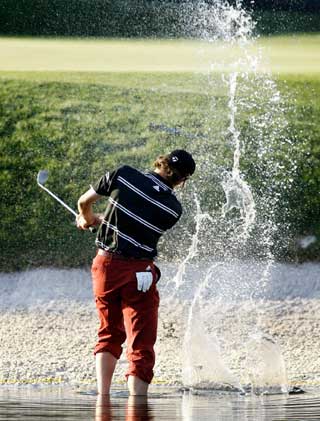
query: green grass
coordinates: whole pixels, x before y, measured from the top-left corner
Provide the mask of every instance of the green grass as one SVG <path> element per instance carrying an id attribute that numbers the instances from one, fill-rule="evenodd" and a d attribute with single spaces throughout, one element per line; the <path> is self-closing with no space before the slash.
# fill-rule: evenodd
<path id="1" fill-rule="evenodd" d="M 88 264 L 95 251 L 91 234 L 77 231 L 72 223 L 74 218 L 36 186 L 36 173 L 46 167 L 50 172 L 48 186 L 74 208 L 78 197 L 98 176 L 124 162 L 145 170 L 150 167 L 155 156 L 178 146 L 187 148 L 194 153 L 201 169 L 195 177 L 203 208 L 211 212 L 220 211 L 224 198 L 219 182 L 221 168 L 230 168 L 233 152 L 226 140 L 229 125 L 228 108 L 228 94 L 219 74 L 212 76 L 209 84 L 206 75 L 190 72 L 58 72 L 24 72 L 16 70 L 0 72 L 0 113 L 1 161 L 0 187 L 2 192 L 0 207 L 1 221 L 0 241 L 1 245 L 0 269 L 13 270 L 42 265 L 77 266 Z M 274 155 L 273 161 L 289 166 L 292 157 L 296 160 L 297 170 L 289 190 L 282 191 L 285 205 L 290 211 L 279 208 L 276 215 L 279 221 L 290 222 L 293 235 L 320 234 L 319 218 L 320 154 L 319 146 L 320 130 L 320 78 L 308 71 L 304 74 L 282 74 L 277 76 L 277 82 L 284 99 L 283 107 L 288 126 L 285 130 L 292 144 L 272 143 L 269 153 Z M 266 163 L 260 163 L 257 156 L 256 133 L 250 125 L 250 116 L 254 113 L 257 118 L 265 112 L 263 94 L 252 109 L 243 108 L 243 98 L 253 92 L 261 81 L 257 75 L 250 86 L 251 93 L 239 91 L 239 110 L 236 123 L 241 130 L 241 137 L 248 142 L 241 163 L 243 174 L 257 196 L 268 193 L 261 187 L 270 170 Z M 199 137 L 172 136 L 165 132 L 153 130 L 151 124 L 179 127 L 183 131 Z M 300 252 L 298 259 L 320 259 L 319 246 L 315 245 L 306 252 Z M 192 233 L 192 216 L 186 200 L 186 225 Z M 287 258 L 293 258 L 295 251 L 294 246 L 281 252 Z M 274 179 L 285 179 L 287 173 L 283 169 Z M 267 138 L 272 126 L 265 125 L 263 135 Z M 180 236 L 185 240 L 178 228 L 175 237 L 178 245 Z M 269 112 L 277 125 L 276 109 Z M 170 250 L 166 257 L 172 258 L 174 253 Z"/>
<path id="2" fill-rule="evenodd" d="M 140 84 L 140 89 L 99 84 L 55 82 L 39 82 L 9 79 L 3 79 L 0 85 L 0 99 L 1 173 L 2 201 L 0 205 L 2 218 L 1 241 L 2 249 L 1 268 L 17 268 L 42 264 L 53 264 L 75 266 L 87 262 L 93 252 L 93 241 L 87 233 L 79 233 L 72 224 L 72 218 L 37 186 L 35 178 L 39 169 L 46 168 L 51 172 L 48 185 L 72 206 L 76 206 L 77 197 L 94 181 L 107 170 L 125 161 L 142 169 L 150 166 L 155 155 L 169 150 L 174 144 L 168 135 L 150 130 L 150 123 L 172 125 L 179 124 L 186 127 L 201 125 L 192 107 L 197 106 L 199 111 L 208 105 L 208 101 L 202 102 L 202 97 L 193 93 L 168 93 L 144 88 Z M 20 259 L 15 258 L 17 249 Z"/>
<path id="3" fill-rule="evenodd" d="M 221 42 L 208 43 L 192 40 L 146 40 L 104 39 L 70 39 L 34 38 L 9 38 L 1 37 L 0 42 L 0 71 L 42 71 L 59 72 L 63 71 L 90 72 L 207 72 L 210 63 L 226 63 L 217 70 L 225 69 L 237 59 L 243 57 L 243 50 L 237 45 L 231 46 Z M 257 50 L 262 49 L 263 59 L 258 67 L 258 71 L 269 71 L 281 74 L 320 74 L 320 34 L 309 35 L 268 37 L 262 37 L 247 48 L 251 53 L 256 54 Z"/>

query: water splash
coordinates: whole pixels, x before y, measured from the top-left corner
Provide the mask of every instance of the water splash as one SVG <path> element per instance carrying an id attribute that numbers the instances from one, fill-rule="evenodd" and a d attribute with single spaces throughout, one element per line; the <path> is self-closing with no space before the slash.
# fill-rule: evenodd
<path id="1" fill-rule="evenodd" d="M 223 360 L 218 338 L 213 334 L 209 334 L 204 325 L 201 311 L 196 311 L 196 300 L 192 306 L 192 311 L 189 315 L 188 325 L 188 329 L 185 336 L 184 345 L 184 354 L 183 356 L 184 364 L 182 372 L 182 380 L 184 385 L 190 387 L 197 389 L 204 389 L 243 390 L 236 375 L 234 375 Z"/>
<path id="2" fill-rule="evenodd" d="M 221 1 L 217 2 L 213 5 L 205 1 L 201 1 L 196 3 L 184 4 L 182 20 L 184 22 L 184 26 L 188 28 L 188 32 L 191 36 L 205 40 L 209 42 L 223 41 L 229 44 L 247 45 L 251 42 L 252 34 L 255 24 L 250 15 L 243 9 L 241 0 L 236 0 L 235 4 L 231 5 L 226 1 Z"/>
<path id="3" fill-rule="evenodd" d="M 173 282 L 174 280 L 176 291 L 182 285 L 184 276 L 185 276 L 187 264 L 193 260 L 198 254 L 198 247 L 200 239 L 200 232 L 204 221 L 207 220 L 213 222 L 212 217 L 207 213 L 203 213 L 201 210 L 200 203 L 196 193 L 194 193 L 194 201 L 196 206 L 195 223 L 195 231 L 192 237 L 191 244 L 189 248 L 188 252 L 186 256 L 180 264 L 177 272 L 175 276 Z"/>
<path id="4" fill-rule="evenodd" d="M 201 179 L 198 191 L 200 197 L 208 195 L 212 173 L 220 173 L 220 185 L 225 197 L 219 213 L 209 200 L 201 211 L 199 200 L 195 199 L 195 228 L 188 254 L 182 261 L 174 278 L 177 296 L 180 289 L 191 287 L 186 281 L 187 268 L 196 256 L 198 267 L 205 266 L 205 259 L 210 262 L 202 278 L 198 274 L 197 285 L 192 287 L 192 299 L 182 305 L 188 311 L 182 354 L 184 383 L 193 387 L 215 387 L 232 384 L 236 388 L 240 387 L 239 377 L 241 373 L 234 374 L 228 367 L 229 361 L 224 361 L 219 343 L 221 338 L 218 334 L 218 320 L 211 317 L 210 308 L 224 302 L 236 301 L 246 294 L 253 300 L 266 289 L 274 259 L 272 251 L 273 239 L 278 227 L 275 221 L 275 211 L 281 196 L 280 180 L 281 163 L 275 153 L 276 147 L 288 141 L 285 134 L 286 125 L 280 93 L 270 75 L 257 74 L 261 51 L 254 54 L 247 48 L 255 42 L 252 34 L 255 25 L 250 16 L 242 7 L 241 0 L 233 6 L 226 2 L 220 2 L 214 6 L 201 2 L 190 11 L 190 33 L 210 43 L 223 40 L 223 48 L 240 47 L 240 57 L 231 62 L 220 63 L 210 56 L 211 63 L 208 67 L 208 95 L 212 95 L 212 124 L 214 126 L 218 103 L 216 92 L 224 92 L 227 99 L 226 105 L 228 125 L 224 133 L 226 150 L 225 155 L 232 159 L 232 163 L 219 169 L 214 167 L 209 142 L 204 139 L 194 145 L 200 152 L 198 163 Z M 226 281 L 229 268 L 253 257 L 257 257 L 261 264 L 260 283 L 253 285 L 248 274 L 248 280 L 243 279 Z M 263 305 L 248 331 L 242 320 L 238 318 L 239 336 L 260 335 L 264 338 Z M 282 361 L 281 351 L 270 338 L 261 348 L 261 365 L 267 366 L 269 357 L 267 344 L 273 343 L 272 354 Z M 258 179 L 264 174 L 260 187 L 250 185 L 242 168 L 244 163 Z M 269 380 L 270 374 L 265 370 L 260 370 L 260 384 L 265 376 L 264 388 L 275 387 Z M 245 114 L 248 121 L 249 132 L 241 121 Z M 228 346 L 235 346 L 235 341 L 230 338 Z M 281 379 L 281 392 L 285 380 Z M 216 293 L 214 299 L 211 293 L 213 289 Z M 246 352 L 242 347 L 237 353 Z"/>
<path id="5" fill-rule="evenodd" d="M 249 185 L 245 182 L 241 176 L 240 169 L 241 145 L 240 138 L 241 132 L 236 128 L 235 120 L 237 109 L 235 102 L 235 98 L 237 86 L 237 82 L 238 72 L 230 73 L 229 82 L 229 103 L 230 123 L 229 130 L 234 148 L 233 165 L 231 173 L 230 172 L 226 172 L 222 185 L 226 198 L 226 203 L 223 205 L 222 210 L 223 217 L 226 217 L 228 212 L 230 212 L 234 209 L 238 209 L 240 212 L 240 217 L 243 222 L 237 228 L 237 235 L 246 239 L 248 238 L 250 230 L 252 229 L 255 221 L 256 212 L 254 199 Z"/>
<path id="6" fill-rule="evenodd" d="M 271 336 L 259 333 L 260 334 L 253 335 L 247 344 L 247 349 L 246 364 L 247 368 L 246 372 L 250 381 L 253 392 L 257 394 L 268 393 L 287 393 L 288 391 L 286 369 L 280 346 L 276 342 Z"/>

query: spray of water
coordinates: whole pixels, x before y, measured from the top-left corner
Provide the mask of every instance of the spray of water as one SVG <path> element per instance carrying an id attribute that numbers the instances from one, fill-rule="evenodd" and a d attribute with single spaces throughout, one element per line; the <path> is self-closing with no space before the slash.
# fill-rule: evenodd
<path id="1" fill-rule="evenodd" d="M 200 231 L 204 221 L 207 220 L 213 222 L 211 216 L 207 213 L 202 213 L 199 202 L 196 192 L 194 195 L 194 199 L 196 207 L 195 222 L 195 231 L 192 237 L 191 244 L 189 248 L 188 253 L 179 266 L 178 270 L 174 278 L 175 287 L 177 291 L 183 283 L 183 279 L 185 275 L 186 269 L 187 264 L 198 255 L 198 246 L 200 239 Z"/>
<path id="2" fill-rule="evenodd" d="M 226 214 L 234 209 L 238 209 L 240 212 L 240 217 L 243 222 L 237 227 L 237 236 L 244 237 L 245 241 L 248 237 L 250 230 L 254 226 L 256 212 L 254 199 L 249 185 L 242 179 L 240 171 L 240 161 L 241 153 L 240 132 L 236 126 L 235 120 L 237 109 L 235 102 L 235 97 L 236 93 L 238 72 L 230 73 L 229 82 L 229 106 L 230 122 L 229 131 L 231 135 L 234 148 L 233 164 L 231 173 L 227 172 L 222 183 L 226 198 L 226 202 L 222 208 L 223 217 L 226 217 Z"/>
<path id="3" fill-rule="evenodd" d="M 254 393 L 259 394 L 267 392 L 270 393 L 288 393 L 287 380 L 285 364 L 280 347 L 273 338 L 260 332 L 259 334 L 253 335 L 247 343 L 246 368 L 246 372 L 250 384 Z"/>
<path id="4" fill-rule="evenodd" d="M 272 250 L 274 236 L 278 228 L 275 222 L 275 213 L 281 194 L 281 163 L 275 152 L 276 147 L 289 141 L 286 136 L 286 126 L 280 92 L 268 73 L 263 75 L 257 72 L 261 52 L 253 54 L 249 48 L 255 41 L 253 35 L 254 23 L 249 15 L 242 7 L 241 1 L 237 1 L 234 6 L 222 1 L 213 6 L 204 2 L 186 5 L 185 13 L 189 20 L 190 33 L 210 43 L 222 41 L 225 49 L 236 46 L 241 50 L 240 58 L 218 64 L 212 56 L 208 70 L 208 95 L 212 95 L 212 108 L 208 120 L 212 121 L 212 131 L 207 134 L 209 140 L 215 126 L 224 125 L 218 105 L 223 103 L 223 114 L 227 114 L 226 125 L 222 136 L 227 164 L 215 165 L 214 158 L 210 153 L 210 141 L 195 142 L 195 152 L 199 153 L 197 161 L 201 177 L 197 187 L 198 196 L 194 196 L 195 228 L 192 235 L 189 251 L 182 261 L 174 278 L 175 298 L 179 297 L 182 290 L 191 290 L 189 297 L 181 305 L 187 314 L 182 356 L 182 367 L 183 383 L 191 387 L 217 388 L 229 385 L 241 390 L 240 378 L 243 373 L 234 374 L 223 356 L 229 347 L 235 346 L 236 341 L 217 334 L 218 322 L 212 309 L 219 304 L 247 299 L 253 303 L 257 295 L 261 296 L 267 285 L 271 268 L 274 261 Z M 281 391 L 285 391 L 286 376 L 280 349 L 272 338 L 267 340 L 267 335 L 263 334 L 263 306 L 257 306 L 255 322 L 249 326 L 235 314 L 239 337 L 253 337 L 247 348 L 247 365 L 253 387 L 256 392 L 265 392 L 279 385 Z M 259 284 L 253 284 L 252 276 L 237 273 L 236 266 L 252 258 L 259 262 Z M 188 269 L 193 265 L 199 269 L 192 285 L 188 277 Z M 246 179 L 246 172 L 258 178 L 262 182 L 257 186 L 252 186 Z M 260 354 L 259 373 L 254 374 L 255 365 L 251 363 Z M 272 365 L 269 372 L 261 367 L 267 367 L 272 354 L 273 360 L 280 363 Z M 210 199 L 210 191 L 220 185 L 220 193 L 217 189 Z M 221 204 L 220 209 L 213 203 L 212 198 Z M 230 316 L 226 307 L 226 314 L 221 313 L 221 318 Z M 215 92 L 223 92 L 223 96 L 219 98 Z M 222 350 L 220 341 L 227 344 Z M 237 353 L 246 352 L 243 346 Z M 248 122 L 247 126 L 242 123 L 245 117 Z"/>

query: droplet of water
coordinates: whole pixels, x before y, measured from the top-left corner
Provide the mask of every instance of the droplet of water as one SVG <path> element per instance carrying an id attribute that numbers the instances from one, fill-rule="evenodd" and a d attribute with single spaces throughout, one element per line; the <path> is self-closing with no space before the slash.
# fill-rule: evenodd
<path id="1" fill-rule="evenodd" d="M 272 337 L 268 335 L 259 333 L 253 336 L 252 337 L 247 344 L 246 373 L 250 381 L 253 393 L 260 394 L 286 393 L 288 392 L 286 371 L 285 364 L 280 347 Z"/>

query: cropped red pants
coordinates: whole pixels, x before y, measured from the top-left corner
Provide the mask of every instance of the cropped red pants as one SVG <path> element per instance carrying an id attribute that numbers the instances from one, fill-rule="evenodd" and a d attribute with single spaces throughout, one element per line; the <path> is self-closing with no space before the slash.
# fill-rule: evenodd
<path id="1" fill-rule="evenodd" d="M 156 286 L 158 276 L 156 268 L 152 260 L 121 259 L 116 255 L 104 256 L 97 254 L 93 261 L 92 268 L 93 289 L 100 322 L 98 333 L 98 341 L 95 347 L 94 353 L 105 352 L 110 352 L 115 358 L 119 359 L 122 352 L 122 345 L 127 339 L 127 358 L 129 362 L 129 366 L 126 376 L 133 375 L 150 384 L 153 377 L 153 369 L 155 361 L 154 345 L 156 341 L 159 300 L 159 296 Z M 149 266 L 153 275 L 153 282 L 149 290 L 145 292 L 137 290 L 136 272 L 145 271 Z"/>

